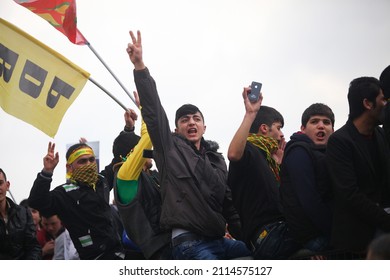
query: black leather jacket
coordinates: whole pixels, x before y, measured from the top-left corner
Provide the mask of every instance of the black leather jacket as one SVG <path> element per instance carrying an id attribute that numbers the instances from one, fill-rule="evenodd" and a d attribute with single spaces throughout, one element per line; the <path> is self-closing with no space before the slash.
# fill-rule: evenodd
<path id="1" fill-rule="evenodd" d="M 15 204 L 11 199 L 7 198 L 8 214 L 8 220 L 6 224 L 3 219 L 0 219 L 0 259 L 13 259 L 32 260 L 41 259 L 41 248 L 36 238 L 36 228 L 33 222 L 30 211 L 25 207 Z"/>

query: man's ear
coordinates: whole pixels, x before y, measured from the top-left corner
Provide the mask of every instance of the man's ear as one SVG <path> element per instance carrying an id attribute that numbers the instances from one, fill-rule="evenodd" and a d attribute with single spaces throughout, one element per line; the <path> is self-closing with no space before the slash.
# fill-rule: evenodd
<path id="1" fill-rule="evenodd" d="M 268 130 L 268 126 L 265 124 L 261 124 L 259 128 L 259 133 L 263 135 L 267 135 Z"/>
<path id="2" fill-rule="evenodd" d="M 66 164 L 66 172 L 68 173 L 73 171 L 73 168 L 70 164 Z"/>
<path id="3" fill-rule="evenodd" d="M 300 129 L 302 133 L 303 131 L 304 133 L 305 127 L 305 126 L 301 125 Z"/>
<path id="4" fill-rule="evenodd" d="M 366 97 L 363 101 L 363 105 L 365 109 L 366 108 L 368 110 L 372 109 L 373 103 L 374 102 L 369 101 Z"/>

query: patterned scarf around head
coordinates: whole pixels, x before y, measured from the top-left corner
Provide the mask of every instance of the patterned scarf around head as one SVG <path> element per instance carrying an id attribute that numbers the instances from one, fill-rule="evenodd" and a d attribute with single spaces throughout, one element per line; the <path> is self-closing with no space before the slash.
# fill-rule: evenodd
<path id="1" fill-rule="evenodd" d="M 70 165 L 75 161 L 81 156 L 86 155 L 91 155 L 95 156 L 93 151 L 90 147 L 84 146 L 81 147 L 73 151 L 72 152 L 67 160 L 67 164 Z M 68 171 L 66 174 L 66 178 L 69 179 L 70 179 L 72 175 L 72 171 Z"/>
<path id="2" fill-rule="evenodd" d="M 262 150 L 266 152 L 266 156 L 267 160 L 269 166 L 273 172 L 278 182 L 280 182 L 280 178 L 279 173 L 280 169 L 279 165 L 272 157 L 272 153 L 276 152 L 278 148 L 278 142 L 274 138 L 256 134 L 252 133 L 251 132 L 247 138 L 247 142 L 248 141 Z"/>
<path id="3" fill-rule="evenodd" d="M 72 172 L 70 180 L 72 181 L 76 181 L 88 184 L 91 187 L 95 190 L 98 179 L 97 163 L 95 162 L 93 163 L 84 165 L 77 168 Z"/>

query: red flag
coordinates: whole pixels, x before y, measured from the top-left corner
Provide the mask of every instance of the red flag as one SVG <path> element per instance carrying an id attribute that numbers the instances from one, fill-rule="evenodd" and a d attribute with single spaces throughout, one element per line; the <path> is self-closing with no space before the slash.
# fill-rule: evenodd
<path id="1" fill-rule="evenodd" d="M 71 42 L 78 45 L 84 45 L 89 43 L 77 28 L 76 5 L 75 0 L 13 0 L 17 3 L 23 6 L 46 20 L 54 27 L 68 37 Z"/>

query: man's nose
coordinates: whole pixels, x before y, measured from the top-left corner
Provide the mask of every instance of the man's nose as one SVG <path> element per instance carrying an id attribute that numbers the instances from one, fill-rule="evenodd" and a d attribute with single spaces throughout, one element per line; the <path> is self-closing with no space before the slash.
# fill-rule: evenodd
<path id="1" fill-rule="evenodd" d="M 319 129 L 320 128 L 324 128 L 325 127 L 325 123 L 323 121 L 319 121 L 318 124 Z"/>

